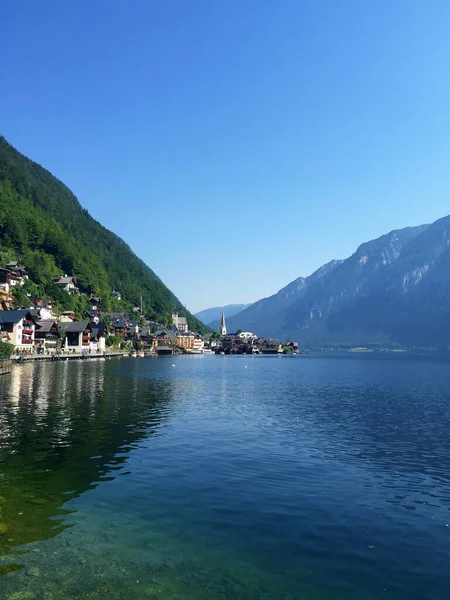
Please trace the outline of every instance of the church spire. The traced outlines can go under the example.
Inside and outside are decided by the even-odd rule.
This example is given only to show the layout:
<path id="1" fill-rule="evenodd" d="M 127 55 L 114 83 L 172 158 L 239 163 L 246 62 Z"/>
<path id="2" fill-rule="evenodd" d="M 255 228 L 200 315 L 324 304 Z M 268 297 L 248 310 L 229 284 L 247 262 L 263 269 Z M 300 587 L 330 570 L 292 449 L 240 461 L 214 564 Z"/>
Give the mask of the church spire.
<path id="1" fill-rule="evenodd" d="M 224 314 L 224 310 L 222 310 L 222 314 L 221 325 L 220 330 L 221 336 L 225 336 L 227 332 L 225 318 Z"/>

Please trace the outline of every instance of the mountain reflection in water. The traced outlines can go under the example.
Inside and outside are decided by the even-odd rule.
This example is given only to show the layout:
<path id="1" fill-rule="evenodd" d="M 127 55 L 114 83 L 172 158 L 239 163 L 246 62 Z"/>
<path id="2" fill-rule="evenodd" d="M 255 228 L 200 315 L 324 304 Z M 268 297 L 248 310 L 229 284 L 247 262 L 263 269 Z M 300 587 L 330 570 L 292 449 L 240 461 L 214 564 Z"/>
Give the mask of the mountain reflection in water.
<path id="1" fill-rule="evenodd" d="M 11 375 L 0 378 L 0 556 L 22 554 L 24 550 L 14 551 L 14 547 L 54 537 L 72 524 L 67 524 L 64 517 L 73 511 L 61 508 L 68 501 L 97 486 L 100 482 L 122 475 L 126 476 L 125 465 L 130 451 L 142 438 L 154 434 L 167 415 L 170 402 L 170 382 L 138 378 L 108 376 L 108 369 L 117 367 L 117 361 L 82 362 L 56 364 L 40 363 L 14 366 Z M 1 565 L 0 573 L 13 570 L 21 565 Z"/>

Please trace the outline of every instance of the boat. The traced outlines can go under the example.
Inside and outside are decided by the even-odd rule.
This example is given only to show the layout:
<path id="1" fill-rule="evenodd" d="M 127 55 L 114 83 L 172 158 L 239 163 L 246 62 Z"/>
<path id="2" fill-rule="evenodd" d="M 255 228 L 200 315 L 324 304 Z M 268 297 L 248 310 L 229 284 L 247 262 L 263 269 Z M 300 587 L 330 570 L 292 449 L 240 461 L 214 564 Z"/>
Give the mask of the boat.
<path id="1" fill-rule="evenodd" d="M 130 355 L 131 357 L 136 358 L 138 356 L 137 353 L 138 352 L 131 352 Z"/>
<path id="2" fill-rule="evenodd" d="M 208 348 L 204 348 L 202 351 L 203 354 L 213 354 L 213 351 L 212 350 Z"/>
<path id="3" fill-rule="evenodd" d="M 190 354 L 194 354 L 198 355 L 199 354 L 203 354 L 203 351 L 198 349 L 194 349 L 187 352 Z"/>
<path id="4" fill-rule="evenodd" d="M 145 357 L 145 353 L 142 351 L 141 350 L 138 354 L 139 357 L 143 358 Z"/>

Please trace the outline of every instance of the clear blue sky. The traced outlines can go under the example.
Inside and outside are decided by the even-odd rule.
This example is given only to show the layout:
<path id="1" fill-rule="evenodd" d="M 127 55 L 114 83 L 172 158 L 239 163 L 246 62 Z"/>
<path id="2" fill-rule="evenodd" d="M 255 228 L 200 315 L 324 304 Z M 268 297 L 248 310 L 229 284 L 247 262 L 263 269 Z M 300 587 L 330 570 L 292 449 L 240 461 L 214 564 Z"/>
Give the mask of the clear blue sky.
<path id="1" fill-rule="evenodd" d="M 271 294 L 300 275 L 307 275 L 325 262 L 350 255 L 360 243 L 396 228 L 428 222 L 450 213 L 450 2 L 446 0 L 163 0 L 78 0 L 70 3 L 59 0 L 15 0 L 1 6 L 1 134 L 25 154 L 45 166 L 69 186 L 92 215 L 127 241 L 193 312 L 214 305 L 252 301 Z"/>

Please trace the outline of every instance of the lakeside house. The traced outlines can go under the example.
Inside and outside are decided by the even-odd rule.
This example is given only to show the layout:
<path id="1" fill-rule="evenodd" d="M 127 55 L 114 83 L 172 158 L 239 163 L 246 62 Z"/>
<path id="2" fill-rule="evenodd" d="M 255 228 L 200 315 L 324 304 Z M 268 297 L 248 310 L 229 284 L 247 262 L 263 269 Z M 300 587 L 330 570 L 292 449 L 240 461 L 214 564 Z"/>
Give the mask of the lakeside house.
<path id="1" fill-rule="evenodd" d="M 56 352 L 59 348 L 60 336 L 60 332 L 57 320 L 41 320 L 39 323 L 39 327 L 35 333 L 35 343 L 38 354 L 43 352 L 47 353 L 51 352 L 52 353 Z"/>
<path id="2" fill-rule="evenodd" d="M 256 344 L 260 352 L 264 354 L 275 354 L 283 352 L 283 347 L 279 339 L 273 338 L 258 338 Z"/>
<path id="3" fill-rule="evenodd" d="M 154 335 L 158 343 L 158 347 L 162 345 L 176 345 L 177 341 L 177 334 L 171 330 L 161 329 L 156 331 Z"/>
<path id="4" fill-rule="evenodd" d="M 205 345 L 203 340 L 201 336 L 197 334 L 191 332 L 186 333 L 178 333 L 176 342 L 178 346 L 182 347 L 187 351 L 198 350 L 202 350 Z"/>
<path id="5" fill-rule="evenodd" d="M 0 339 L 13 345 L 15 350 L 32 350 L 35 340 L 35 331 L 38 326 L 36 320 L 29 310 L 24 309 L 20 310 L 4 310 L 0 311 Z"/>
<path id="6" fill-rule="evenodd" d="M 194 341 L 195 337 L 194 334 L 190 333 L 177 333 L 176 342 L 177 345 L 183 348 L 188 351 L 193 350 L 194 346 Z"/>
<path id="7" fill-rule="evenodd" d="M 104 352 L 106 348 L 106 342 L 107 328 L 105 322 L 99 322 L 95 323 L 91 322 L 90 325 L 90 335 L 89 348 L 91 352 Z"/>
<path id="8" fill-rule="evenodd" d="M 72 322 L 63 322 L 59 324 L 60 331 L 63 337 L 63 346 L 64 350 L 80 353 L 89 351 L 90 341 L 90 322 L 80 322 L 74 321 Z"/>

